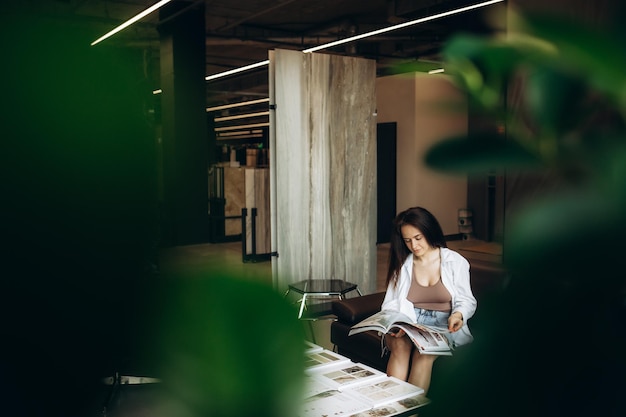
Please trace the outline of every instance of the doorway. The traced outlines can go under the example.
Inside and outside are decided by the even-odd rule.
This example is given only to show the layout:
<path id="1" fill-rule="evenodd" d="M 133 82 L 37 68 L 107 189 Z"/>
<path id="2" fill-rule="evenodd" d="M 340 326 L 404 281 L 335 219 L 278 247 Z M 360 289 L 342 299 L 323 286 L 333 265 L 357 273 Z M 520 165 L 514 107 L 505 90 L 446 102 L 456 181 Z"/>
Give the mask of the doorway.
<path id="1" fill-rule="evenodd" d="M 392 222 L 396 214 L 396 145 L 397 122 L 377 123 L 377 234 L 377 244 L 389 242 Z"/>

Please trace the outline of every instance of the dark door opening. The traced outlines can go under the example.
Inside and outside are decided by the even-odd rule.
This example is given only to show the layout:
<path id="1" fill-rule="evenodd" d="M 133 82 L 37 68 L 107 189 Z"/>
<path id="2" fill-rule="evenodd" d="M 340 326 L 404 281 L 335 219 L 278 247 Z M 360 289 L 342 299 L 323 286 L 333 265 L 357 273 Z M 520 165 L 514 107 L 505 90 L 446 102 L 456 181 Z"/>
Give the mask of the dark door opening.
<path id="1" fill-rule="evenodd" d="M 396 214 L 396 140 L 396 134 L 397 126 L 396 122 L 390 122 L 377 124 L 377 191 L 377 244 L 382 243 L 388 243 L 390 240 L 390 233 L 392 222 Z"/>

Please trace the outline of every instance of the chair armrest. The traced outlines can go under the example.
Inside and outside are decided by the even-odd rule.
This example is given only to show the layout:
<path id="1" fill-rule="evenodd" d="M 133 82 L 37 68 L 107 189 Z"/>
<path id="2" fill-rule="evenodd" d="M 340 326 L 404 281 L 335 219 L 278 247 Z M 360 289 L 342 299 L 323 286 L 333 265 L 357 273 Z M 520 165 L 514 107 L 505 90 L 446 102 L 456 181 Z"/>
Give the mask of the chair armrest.
<path id="1" fill-rule="evenodd" d="M 350 324 L 355 324 L 379 311 L 381 307 L 385 294 L 384 292 L 377 293 L 341 300 L 336 300 L 332 302 L 332 313 L 337 316 L 338 320 Z"/>

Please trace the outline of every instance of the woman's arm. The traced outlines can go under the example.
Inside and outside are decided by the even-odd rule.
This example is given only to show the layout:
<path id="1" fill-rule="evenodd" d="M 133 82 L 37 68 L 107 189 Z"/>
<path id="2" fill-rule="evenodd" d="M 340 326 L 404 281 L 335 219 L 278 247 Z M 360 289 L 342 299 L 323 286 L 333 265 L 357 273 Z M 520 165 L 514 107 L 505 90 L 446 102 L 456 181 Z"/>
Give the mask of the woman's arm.
<path id="1" fill-rule="evenodd" d="M 459 254 L 457 254 L 458 259 L 455 259 L 452 271 L 453 276 L 451 280 L 454 287 L 455 296 L 453 300 L 451 315 L 458 311 L 465 323 L 474 315 L 477 306 L 477 302 L 474 296 L 471 288 L 470 273 L 470 266 L 468 261 Z"/>

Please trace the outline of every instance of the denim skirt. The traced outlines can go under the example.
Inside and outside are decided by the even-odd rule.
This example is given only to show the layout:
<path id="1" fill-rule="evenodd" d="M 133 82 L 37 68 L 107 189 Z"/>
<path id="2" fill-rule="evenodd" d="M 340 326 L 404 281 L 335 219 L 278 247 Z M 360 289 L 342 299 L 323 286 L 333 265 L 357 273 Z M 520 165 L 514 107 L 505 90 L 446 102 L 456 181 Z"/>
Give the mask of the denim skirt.
<path id="1" fill-rule="evenodd" d="M 448 319 L 451 313 L 447 312 L 434 310 L 430 310 L 419 308 L 415 308 L 416 319 L 416 323 L 447 330 L 448 326 Z"/>
<path id="2" fill-rule="evenodd" d="M 448 331 L 448 319 L 451 313 L 442 311 L 422 309 L 423 308 L 415 308 L 416 319 L 416 323 L 425 325 L 436 328 L 441 330 L 444 336 L 449 340 L 450 344 L 453 348 L 467 343 L 471 341 L 471 337 L 466 334 L 465 327 L 456 332 L 452 333 Z"/>

